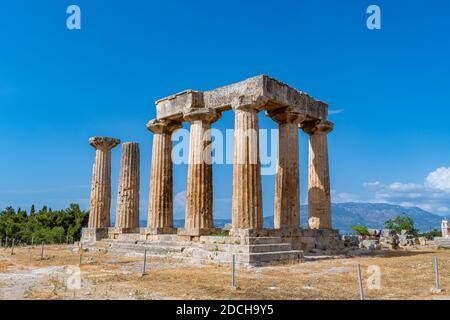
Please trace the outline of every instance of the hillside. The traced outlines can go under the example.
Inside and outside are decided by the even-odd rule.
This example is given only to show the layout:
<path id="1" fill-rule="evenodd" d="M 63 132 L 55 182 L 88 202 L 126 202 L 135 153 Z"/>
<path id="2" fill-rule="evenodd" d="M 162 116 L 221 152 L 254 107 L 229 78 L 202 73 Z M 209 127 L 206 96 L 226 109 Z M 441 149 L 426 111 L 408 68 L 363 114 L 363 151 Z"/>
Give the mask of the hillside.
<path id="1" fill-rule="evenodd" d="M 332 205 L 333 215 L 333 224 L 334 228 L 339 229 L 343 233 L 349 232 L 352 225 L 364 225 L 370 228 L 384 228 L 384 222 L 397 216 L 404 213 L 411 217 L 415 222 L 416 227 L 422 231 L 427 231 L 434 228 L 439 229 L 443 217 L 437 215 L 415 207 L 404 207 L 395 205 L 375 203 L 339 203 Z M 307 206 L 301 206 L 301 224 L 305 227 L 307 220 Z M 264 226 L 267 228 L 273 228 L 273 216 L 266 216 L 264 219 Z M 231 223 L 231 219 L 216 219 L 215 222 L 216 227 L 223 227 L 226 223 Z M 185 220 L 175 220 L 175 227 L 182 227 Z M 146 222 L 141 220 L 141 225 L 145 226 Z"/>

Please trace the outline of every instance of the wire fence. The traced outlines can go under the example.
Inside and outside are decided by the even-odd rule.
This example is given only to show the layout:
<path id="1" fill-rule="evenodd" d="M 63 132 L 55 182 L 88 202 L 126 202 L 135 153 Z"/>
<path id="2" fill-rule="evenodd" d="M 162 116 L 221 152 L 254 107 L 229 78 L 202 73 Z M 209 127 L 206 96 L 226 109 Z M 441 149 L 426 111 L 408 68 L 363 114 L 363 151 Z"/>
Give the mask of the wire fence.
<path id="1" fill-rule="evenodd" d="M 22 247 L 39 245 L 43 242 L 48 245 L 55 244 L 61 245 L 64 244 L 73 244 L 78 241 L 79 241 L 80 237 L 68 233 L 66 234 L 62 234 L 55 237 L 54 236 L 50 237 L 40 236 L 32 237 L 28 239 L 23 239 L 23 237 L 17 236 L 8 237 L 0 238 L 0 248 Z"/>

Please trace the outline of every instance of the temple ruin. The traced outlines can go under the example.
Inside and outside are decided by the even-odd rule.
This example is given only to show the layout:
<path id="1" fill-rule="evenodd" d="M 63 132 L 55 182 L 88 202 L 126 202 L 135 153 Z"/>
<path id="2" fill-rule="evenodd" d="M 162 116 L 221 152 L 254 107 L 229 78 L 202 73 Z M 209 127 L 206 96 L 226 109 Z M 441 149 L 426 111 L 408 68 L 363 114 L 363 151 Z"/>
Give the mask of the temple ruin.
<path id="1" fill-rule="evenodd" d="M 207 262 L 227 262 L 234 253 L 239 263 L 246 265 L 260 265 L 286 261 L 298 261 L 305 252 L 317 250 L 337 250 L 343 247 L 338 231 L 332 229 L 332 219 L 327 135 L 333 130 L 333 124 L 328 119 L 328 108 L 327 104 L 272 78 L 263 75 L 209 91 L 185 91 L 156 101 L 156 118 L 147 123 L 147 127 L 153 134 L 150 188 L 147 227 L 139 229 L 139 147 L 137 143 L 123 143 L 115 227 L 110 226 L 111 178 L 111 150 L 121 142 L 117 139 L 101 137 L 90 138 L 90 144 L 97 149 L 93 172 L 89 224 L 83 231 L 82 242 L 88 245 L 105 247 L 112 252 L 127 254 L 138 254 L 146 248 L 150 252 L 161 253 L 185 260 L 195 259 Z M 233 111 L 235 116 L 232 210 L 232 224 L 228 231 L 214 229 L 212 164 L 204 159 L 205 139 L 212 123 L 219 120 L 222 112 Z M 274 211 L 274 229 L 264 229 L 263 224 L 261 172 L 259 157 L 259 134 L 258 113 L 263 112 L 277 123 L 279 130 L 279 151 L 276 177 Z M 183 228 L 174 228 L 173 209 L 173 191 L 172 134 L 182 127 L 183 122 L 190 122 L 189 162 L 186 201 L 185 224 Z M 308 228 L 300 228 L 299 128 L 309 136 L 308 193 Z"/>

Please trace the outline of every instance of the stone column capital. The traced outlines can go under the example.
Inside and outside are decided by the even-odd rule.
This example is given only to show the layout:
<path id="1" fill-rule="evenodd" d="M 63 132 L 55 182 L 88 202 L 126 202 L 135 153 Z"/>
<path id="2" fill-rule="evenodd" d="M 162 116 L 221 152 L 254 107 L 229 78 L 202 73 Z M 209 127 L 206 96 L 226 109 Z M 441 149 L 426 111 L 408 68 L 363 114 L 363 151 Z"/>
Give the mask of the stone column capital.
<path id="1" fill-rule="evenodd" d="M 104 150 L 112 149 L 122 142 L 119 139 L 107 137 L 101 137 L 95 136 L 97 137 L 91 137 L 89 140 L 89 144 L 95 148 L 98 149 L 106 149 Z"/>
<path id="2" fill-rule="evenodd" d="M 322 121 L 320 122 L 310 122 L 302 124 L 302 130 L 305 132 L 310 135 L 315 134 L 327 134 L 334 130 L 334 125 L 332 122 L 328 121 Z"/>
<path id="3" fill-rule="evenodd" d="M 245 101 L 247 100 L 240 98 L 236 98 L 231 102 L 231 106 L 234 111 L 238 110 L 249 111 L 256 111 L 258 112 L 262 110 L 263 106 L 265 106 L 267 102 L 267 99 L 260 98 L 249 101 Z"/>
<path id="4" fill-rule="evenodd" d="M 184 113 L 183 117 L 184 121 L 190 122 L 199 121 L 203 121 L 210 124 L 216 121 L 221 117 L 221 113 L 216 112 L 214 109 L 197 108 L 199 109 L 192 109 L 185 113 Z"/>
<path id="5" fill-rule="evenodd" d="M 182 123 L 177 121 L 166 119 L 161 120 L 155 119 L 153 119 L 147 123 L 147 129 L 152 132 L 155 133 L 171 133 L 178 129 L 182 128 Z"/>
<path id="6" fill-rule="evenodd" d="M 267 111 L 267 115 L 272 118 L 275 122 L 279 124 L 292 123 L 296 123 L 301 124 L 305 117 L 304 115 L 292 110 L 290 110 L 286 108 L 281 108 L 283 109 L 278 109 Z"/>

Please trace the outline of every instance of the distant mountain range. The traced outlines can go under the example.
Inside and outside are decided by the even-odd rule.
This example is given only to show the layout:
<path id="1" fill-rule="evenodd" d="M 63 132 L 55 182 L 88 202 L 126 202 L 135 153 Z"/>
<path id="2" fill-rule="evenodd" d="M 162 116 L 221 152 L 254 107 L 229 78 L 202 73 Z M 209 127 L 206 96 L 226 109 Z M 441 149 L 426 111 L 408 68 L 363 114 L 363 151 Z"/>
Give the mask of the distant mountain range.
<path id="1" fill-rule="evenodd" d="M 370 228 L 381 229 L 384 227 L 384 222 L 404 213 L 413 219 L 416 227 L 422 231 L 428 231 L 435 228 L 439 229 L 443 218 L 440 216 L 415 207 L 404 207 L 395 205 L 375 203 L 340 203 L 332 205 L 333 219 L 333 227 L 340 230 L 343 234 L 351 231 L 351 226 L 358 225 L 366 226 Z M 301 225 L 306 227 L 307 221 L 307 217 L 308 207 L 305 205 L 301 207 Z M 231 223 L 231 219 L 215 219 L 215 226 L 220 228 L 226 224 Z M 264 226 L 267 228 L 273 228 L 273 216 L 268 216 L 264 218 Z M 182 227 L 185 221 L 179 219 L 174 221 L 175 227 Z M 146 221 L 141 221 L 141 226 L 146 226 Z"/>

